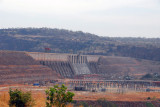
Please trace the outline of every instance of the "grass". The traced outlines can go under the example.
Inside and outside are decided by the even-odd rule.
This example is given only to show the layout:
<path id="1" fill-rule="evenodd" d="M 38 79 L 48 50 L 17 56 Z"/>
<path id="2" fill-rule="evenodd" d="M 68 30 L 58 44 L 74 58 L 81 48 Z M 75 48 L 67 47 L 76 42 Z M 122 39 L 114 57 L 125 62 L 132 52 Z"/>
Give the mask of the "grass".
<path id="1" fill-rule="evenodd" d="M 146 103 L 146 107 L 155 107 L 152 103 L 148 102 Z"/>
<path id="2" fill-rule="evenodd" d="M 0 96 L 0 107 L 9 107 L 8 103 L 9 99 L 9 94 L 7 93 L 2 93 Z"/>

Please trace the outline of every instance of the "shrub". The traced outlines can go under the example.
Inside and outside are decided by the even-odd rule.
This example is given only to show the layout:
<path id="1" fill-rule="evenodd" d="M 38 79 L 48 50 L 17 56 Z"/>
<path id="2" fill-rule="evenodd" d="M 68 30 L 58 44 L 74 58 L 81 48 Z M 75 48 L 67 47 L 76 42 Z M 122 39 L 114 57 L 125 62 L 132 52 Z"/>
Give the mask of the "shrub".
<path id="1" fill-rule="evenodd" d="M 150 96 L 149 98 L 148 96 L 147 100 L 151 100 Z"/>
<path id="2" fill-rule="evenodd" d="M 89 107 L 88 103 L 83 101 L 82 100 L 81 105 L 84 107 Z"/>
<path id="3" fill-rule="evenodd" d="M 31 96 L 31 92 L 22 92 L 22 91 L 17 89 L 15 90 L 10 89 L 9 92 L 10 97 L 9 104 L 10 107 L 16 106 L 17 107 L 32 107 L 34 104 L 34 102 Z"/>
<path id="4" fill-rule="evenodd" d="M 67 91 L 69 92 L 66 92 L 67 88 L 67 86 L 66 88 L 64 84 L 60 87 L 57 85 L 56 85 L 48 90 L 46 90 L 47 99 L 46 104 L 47 107 L 53 107 L 51 106 L 62 107 L 66 107 L 67 103 L 73 102 L 72 101 L 74 94 L 74 93 Z"/>
<path id="5" fill-rule="evenodd" d="M 110 102 L 105 99 L 102 98 L 102 99 L 97 100 L 98 105 L 102 107 L 117 107 L 114 103 Z"/>
<path id="6" fill-rule="evenodd" d="M 152 103 L 148 102 L 146 102 L 146 107 L 154 107 L 154 105 Z"/>
<path id="7" fill-rule="evenodd" d="M 141 77 L 143 78 L 140 79 L 152 79 L 153 77 L 153 75 L 148 73 L 149 74 L 147 74 Z"/>

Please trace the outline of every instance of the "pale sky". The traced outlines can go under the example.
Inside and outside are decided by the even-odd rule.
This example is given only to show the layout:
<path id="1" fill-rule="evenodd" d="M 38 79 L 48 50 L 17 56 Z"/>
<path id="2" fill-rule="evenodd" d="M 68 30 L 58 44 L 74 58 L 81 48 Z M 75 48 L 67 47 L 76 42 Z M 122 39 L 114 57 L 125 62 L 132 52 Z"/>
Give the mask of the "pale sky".
<path id="1" fill-rule="evenodd" d="M 119 37 L 160 37 L 160 0 L 0 0 L 0 28 L 23 27 L 46 27 L 53 28 L 66 29 L 76 31 L 80 31 L 92 33 L 100 36 Z"/>

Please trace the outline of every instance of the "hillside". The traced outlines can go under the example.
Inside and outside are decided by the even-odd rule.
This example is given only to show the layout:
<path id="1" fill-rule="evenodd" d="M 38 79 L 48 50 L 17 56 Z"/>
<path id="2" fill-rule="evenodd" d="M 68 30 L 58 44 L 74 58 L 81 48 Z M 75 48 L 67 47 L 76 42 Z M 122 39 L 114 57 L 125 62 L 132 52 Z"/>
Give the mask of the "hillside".
<path id="1" fill-rule="evenodd" d="M 107 79 L 141 79 L 144 75 L 149 74 L 155 74 L 159 75 L 160 73 L 160 62 L 158 61 L 152 61 L 148 60 L 138 59 L 127 57 L 108 56 L 104 56 L 100 58 L 98 62 L 99 72 L 99 74 L 101 74 Z"/>
<path id="2" fill-rule="evenodd" d="M 45 66 L 38 64 L 40 63 L 36 61 L 31 57 L 26 54 L 27 53 L 21 52 L 4 51 L 0 51 L 0 84 L 19 83 L 29 82 L 33 82 L 45 80 L 50 80 L 57 79 L 59 77 L 57 73 L 49 68 Z"/>
<path id="3" fill-rule="evenodd" d="M 77 32 L 61 29 L 40 28 L 11 28 L 9 29 L 0 29 L 0 50 L 10 50 L 19 51 L 40 52 L 44 52 L 44 48 L 51 48 L 50 52 L 59 53 L 78 53 L 80 52 L 84 54 L 101 55 L 112 56 L 110 55 L 121 56 L 130 57 L 144 59 L 159 61 L 160 61 L 160 38 L 128 38 L 100 37 L 96 35 L 79 31 L 75 31 Z"/>

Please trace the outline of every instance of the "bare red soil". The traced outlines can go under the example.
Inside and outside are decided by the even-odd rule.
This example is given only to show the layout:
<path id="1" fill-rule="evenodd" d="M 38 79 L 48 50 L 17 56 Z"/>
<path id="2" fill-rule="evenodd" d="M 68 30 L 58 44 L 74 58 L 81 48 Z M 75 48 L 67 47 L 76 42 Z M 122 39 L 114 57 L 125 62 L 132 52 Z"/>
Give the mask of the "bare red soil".
<path id="1" fill-rule="evenodd" d="M 57 73 L 46 66 L 40 65 L 39 62 L 35 61 L 32 57 L 28 56 L 25 52 L 1 51 L 0 52 L 0 84 L 9 84 L 20 83 L 29 82 L 47 80 L 51 80 L 59 78 L 59 75 Z"/>

